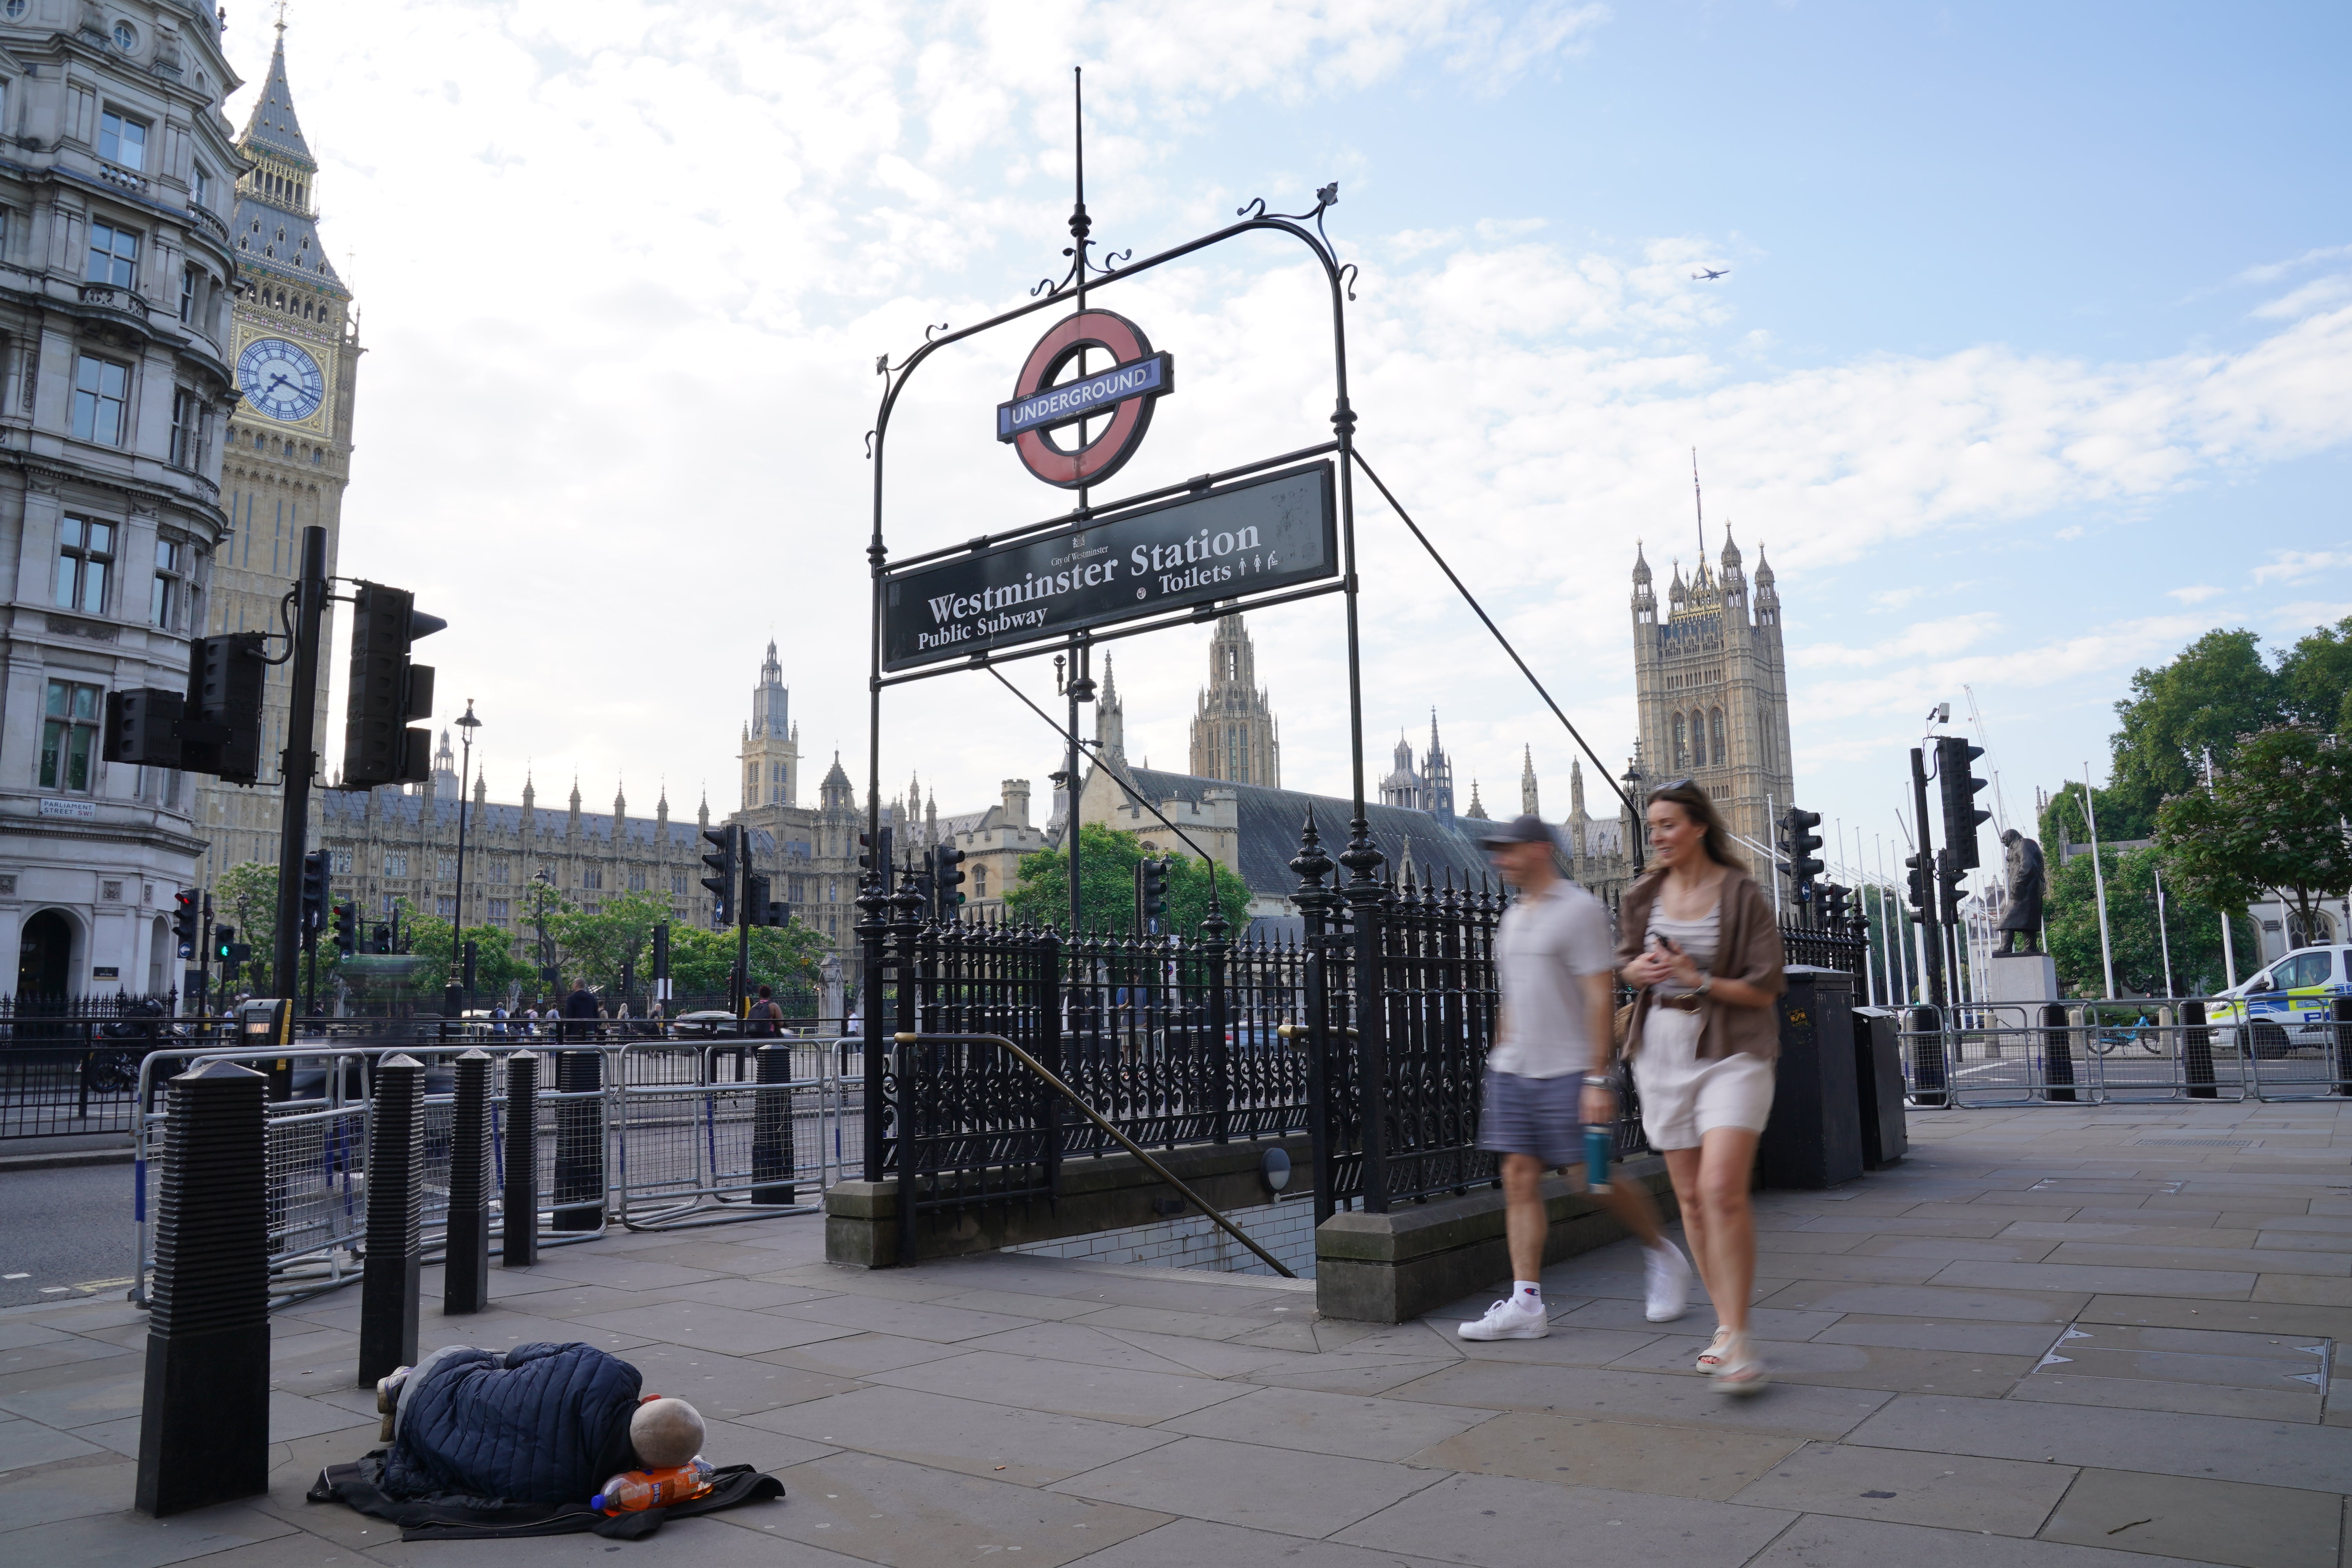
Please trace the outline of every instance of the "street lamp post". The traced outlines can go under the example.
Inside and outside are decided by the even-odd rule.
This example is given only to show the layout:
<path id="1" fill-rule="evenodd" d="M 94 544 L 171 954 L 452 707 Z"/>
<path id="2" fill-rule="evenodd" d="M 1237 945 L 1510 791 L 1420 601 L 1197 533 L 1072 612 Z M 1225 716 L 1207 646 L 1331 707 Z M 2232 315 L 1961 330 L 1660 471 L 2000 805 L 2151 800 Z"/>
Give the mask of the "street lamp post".
<path id="1" fill-rule="evenodd" d="M 551 952 L 546 922 L 547 906 L 552 892 L 552 883 L 545 868 L 541 868 L 533 873 L 532 881 L 539 886 L 535 899 L 538 938 L 540 981 L 550 988 L 550 994 L 553 994 L 554 985 L 547 972 L 552 967 Z"/>
<path id="2" fill-rule="evenodd" d="M 463 950 L 465 869 L 470 764 L 470 748 L 474 731 L 482 722 L 475 716 L 472 698 L 467 698 L 466 712 L 454 722 L 463 731 L 456 878 L 456 899 L 454 907 L 452 959 L 464 975 L 466 1009 L 471 1009 L 473 975 L 464 968 Z"/>

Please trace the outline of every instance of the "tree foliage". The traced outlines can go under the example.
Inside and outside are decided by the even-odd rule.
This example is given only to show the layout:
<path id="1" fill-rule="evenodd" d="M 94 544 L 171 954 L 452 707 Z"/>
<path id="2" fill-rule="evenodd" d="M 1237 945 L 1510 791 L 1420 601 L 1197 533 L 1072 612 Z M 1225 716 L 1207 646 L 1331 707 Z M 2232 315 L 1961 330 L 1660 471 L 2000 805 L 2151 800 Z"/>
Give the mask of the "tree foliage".
<path id="1" fill-rule="evenodd" d="M 2228 979 L 2217 908 L 2182 886 L 2153 846 L 2120 851 L 2103 844 L 2098 861 L 2105 881 L 2109 939 L 2118 991 L 2129 994 L 2166 994 L 2165 945 L 2168 940 L 2174 994 L 2210 995 Z M 2084 853 L 2049 868 L 2043 915 L 2050 950 L 2063 994 L 2095 997 L 2105 994 L 2097 892 L 2091 855 Z M 2254 967 L 2258 936 L 2240 904 L 2232 928 L 2241 979 Z M 2160 921 L 2156 884 L 2162 875 L 2164 903 Z"/>
<path id="2" fill-rule="evenodd" d="M 2275 725 L 2247 738 L 2210 787 L 2200 784 L 2165 802 L 2158 814 L 2156 841 L 2178 883 L 2216 906 L 2242 908 L 2276 889 L 2293 908 L 2302 931 L 2314 930 L 2318 903 L 2352 892 L 2352 843 L 2344 826 L 2352 816 L 2352 738 L 2341 739 L 2309 724 Z"/>
<path id="3" fill-rule="evenodd" d="M 1081 825 L 1079 845 L 1081 910 L 1084 925 L 1091 931 L 1126 933 L 1133 930 L 1135 915 L 1135 867 L 1149 855 L 1140 835 L 1090 823 Z M 1007 910 L 1018 920 L 1066 929 L 1068 925 L 1068 859 L 1064 850 L 1048 848 L 1025 855 L 1019 863 L 1017 882 L 1005 897 Z M 1200 858 L 1187 855 L 1174 858 L 1168 879 L 1168 931 L 1195 938 L 1210 907 L 1210 878 Z M 1246 926 L 1251 893 L 1240 877 L 1219 863 L 1214 869 L 1217 900 L 1233 935 Z"/>

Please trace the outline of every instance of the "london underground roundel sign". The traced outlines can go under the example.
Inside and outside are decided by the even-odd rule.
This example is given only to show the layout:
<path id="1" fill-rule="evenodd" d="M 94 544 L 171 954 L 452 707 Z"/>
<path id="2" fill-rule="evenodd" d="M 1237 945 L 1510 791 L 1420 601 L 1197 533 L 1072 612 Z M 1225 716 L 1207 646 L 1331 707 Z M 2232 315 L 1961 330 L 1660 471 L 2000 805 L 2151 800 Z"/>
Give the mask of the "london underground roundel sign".
<path id="1" fill-rule="evenodd" d="M 1088 310 L 1064 318 L 1037 342 L 1022 368 L 1013 399 L 997 406 L 997 437 L 1013 446 L 1024 467 L 1039 479 L 1063 489 L 1076 489 L 1108 480 L 1133 455 L 1148 428 L 1155 400 L 1173 390 L 1172 355 L 1153 352 L 1143 331 L 1134 323 L 1110 311 Z M 1110 366 L 1057 384 L 1054 379 L 1084 352 L 1101 351 L 1110 359 Z M 1052 433 L 1082 421 L 1103 421 L 1103 427 L 1089 438 L 1064 446 Z"/>

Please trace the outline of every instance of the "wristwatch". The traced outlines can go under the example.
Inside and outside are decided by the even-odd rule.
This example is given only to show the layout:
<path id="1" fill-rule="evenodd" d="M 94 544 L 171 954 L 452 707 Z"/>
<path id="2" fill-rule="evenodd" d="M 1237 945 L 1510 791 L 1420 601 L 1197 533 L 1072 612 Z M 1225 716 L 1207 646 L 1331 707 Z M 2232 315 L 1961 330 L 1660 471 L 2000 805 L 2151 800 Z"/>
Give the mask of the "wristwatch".
<path id="1" fill-rule="evenodd" d="M 1585 1086 L 1590 1088 L 1614 1089 L 1616 1085 L 1613 1077 L 1602 1074 L 1587 1074 L 1583 1080 Z"/>
<path id="2" fill-rule="evenodd" d="M 1712 973 L 1703 973 L 1701 980 L 1696 990 L 1695 994 L 1700 996 L 1706 996 L 1711 993 L 1712 984 Z"/>

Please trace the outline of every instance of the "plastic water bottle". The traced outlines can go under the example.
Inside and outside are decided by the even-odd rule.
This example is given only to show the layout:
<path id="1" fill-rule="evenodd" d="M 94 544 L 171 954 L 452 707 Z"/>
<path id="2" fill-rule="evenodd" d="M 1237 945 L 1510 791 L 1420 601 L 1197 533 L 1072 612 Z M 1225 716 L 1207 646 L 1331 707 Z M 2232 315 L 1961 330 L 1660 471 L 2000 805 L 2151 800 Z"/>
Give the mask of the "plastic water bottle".
<path id="1" fill-rule="evenodd" d="M 699 1455 L 684 1465 L 649 1471 L 635 1470 L 614 1475 L 590 1500 L 590 1507 L 611 1515 L 673 1505 L 703 1495 L 712 1489 L 713 1468 Z"/>
<path id="2" fill-rule="evenodd" d="M 1590 1191 L 1603 1194 L 1612 1190 L 1608 1177 L 1609 1161 L 1615 1136 L 1614 1128 L 1606 1125 L 1586 1124 L 1584 1131 L 1585 1161 Z"/>

